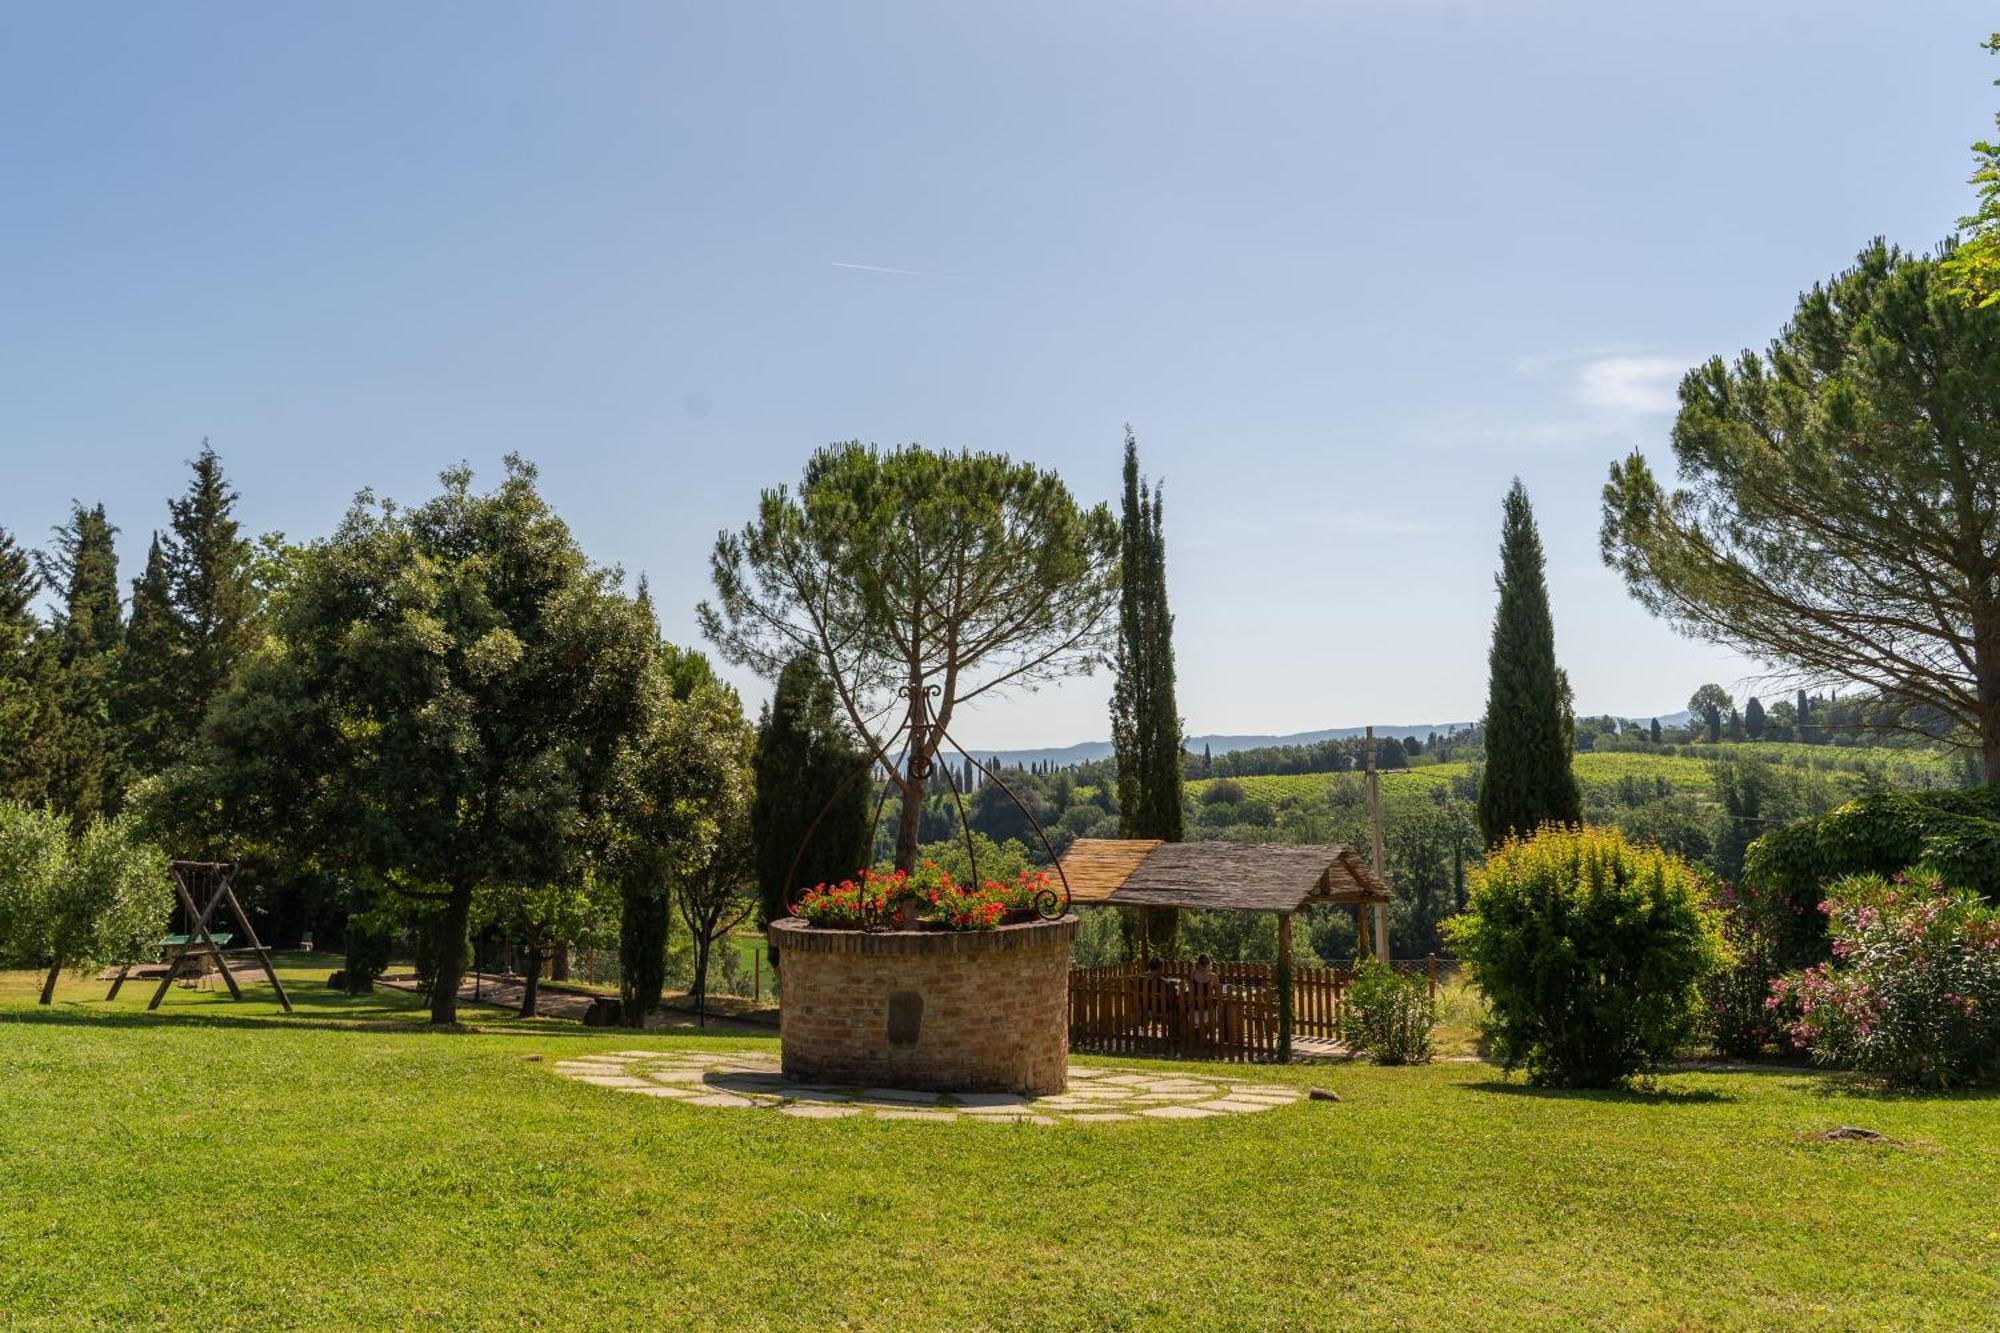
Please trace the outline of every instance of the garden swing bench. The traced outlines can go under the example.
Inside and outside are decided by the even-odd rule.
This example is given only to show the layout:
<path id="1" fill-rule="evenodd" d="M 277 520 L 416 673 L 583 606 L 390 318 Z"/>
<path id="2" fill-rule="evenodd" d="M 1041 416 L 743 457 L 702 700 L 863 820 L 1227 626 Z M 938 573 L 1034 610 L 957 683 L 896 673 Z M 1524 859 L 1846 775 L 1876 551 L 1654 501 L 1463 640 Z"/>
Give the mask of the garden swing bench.
<path id="1" fill-rule="evenodd" d="M 175 861 L 171 866 L 171 879 L 188 928 L 185 934 L 170 934 L 160 941 L 166 957 L 157 972 L 160 982 L 146 1008 L 156 1011 L 176 977 L 187 974 L 187 968 L 213 963 L 235 1001 L 244 999 L 231 965 L 231 958 L 253 958 L 268 978 L 285 1013 L 294 1011 L 270 958 L 233 889 L 236 862 Z M 224 948 L 237 937 L 228 931 L 212 932 L 209 926 L 218 908 L 226 904 L 248 947 Z M 155 968 L 125 964 L 114 977 L 106 1001 L 115 999 L 130 973 L 146 979 L 156 975 Z"/>

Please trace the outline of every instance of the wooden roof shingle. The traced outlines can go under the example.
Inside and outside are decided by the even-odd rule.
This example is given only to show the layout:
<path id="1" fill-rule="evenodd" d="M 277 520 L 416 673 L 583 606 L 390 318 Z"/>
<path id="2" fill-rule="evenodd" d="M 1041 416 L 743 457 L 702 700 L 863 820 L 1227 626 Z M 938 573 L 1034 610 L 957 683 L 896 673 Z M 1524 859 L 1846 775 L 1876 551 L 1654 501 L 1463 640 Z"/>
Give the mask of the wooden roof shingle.
<path id="1" fill-rule="evenodd" d="M 1250 844 L 1219 842 L 1164 843 L 1150 840 L 1078 839 L 1060 860 L 1075 903 L 1084 904 L 1197 908 L 1211 910 L 1291 913 L 1314 903 L 1367 903 L 1388 901 L 1391 893 L 1363 858 L 1345 844 Z"/>

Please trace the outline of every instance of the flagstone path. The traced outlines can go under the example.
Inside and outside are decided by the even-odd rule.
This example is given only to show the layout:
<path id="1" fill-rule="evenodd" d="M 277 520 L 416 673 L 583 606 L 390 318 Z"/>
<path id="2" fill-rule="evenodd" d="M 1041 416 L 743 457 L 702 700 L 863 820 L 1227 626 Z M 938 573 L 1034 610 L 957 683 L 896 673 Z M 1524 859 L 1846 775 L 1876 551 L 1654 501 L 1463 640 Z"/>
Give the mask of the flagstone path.
<path id="1" fill-rule="evenodd" d="M 747 1110 L 762 1109 L 804 1119 L 872 1118 L 881 1120 L 1013 1122 L 1044 1124 L 1193 1119 L 1266 1111 L 1290 1105 L 1304 1098 L 1303 1088 L 1233 1078 L 1172 1074 L 1094 1065 L 1069 1065 L 1069 1088 L 1059 1094 L 1034 1098 L 1004 1093 L 943 1093 L 793 1082 L 783 1078 L 776 1055 L 768 1052 L 622 1051 L 569 1058 L 552 1065 L 557 1075 L 603 1088 L 706 1108 Z"/>

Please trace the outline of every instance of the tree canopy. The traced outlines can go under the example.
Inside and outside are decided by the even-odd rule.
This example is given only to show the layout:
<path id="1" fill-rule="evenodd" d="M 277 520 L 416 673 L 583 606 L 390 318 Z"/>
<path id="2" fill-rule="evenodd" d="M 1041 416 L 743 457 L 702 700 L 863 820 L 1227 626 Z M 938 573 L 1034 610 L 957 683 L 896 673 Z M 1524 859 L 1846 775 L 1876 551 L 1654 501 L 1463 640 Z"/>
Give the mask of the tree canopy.
<path id="1" fill-rule="evenodd" d="M 437 498 L 409 510 L 362 495 L 332 538 L 308 549 L 279 604 L 268 640 L 212 715 L 193 780 L 225 828 L 252 828 L 352 874 L 368 876 L 439 909 L 439 966 L 432 998 L 433 1022 L 453 1022 L 473 894 L 572 879 L 581 873 L 582 839 L 623 749 L 645 723 L 657 644 L 651 617 L 617 589 L 618 571 L 592 566 L 536 491 L 533 467 L 512 457 L 498 489 L 478 494 L 467 469 L 448 470 Z"/>
<path id="2" fill-rule="evenodd" d="M 740 531 L 720 534 L 711 561 L 716 597 L 698 608 L 702 628 L 727 659 L 774 679 L 798 651 L 815 654 L 828 674 L 851 726 L 874 751 L 902 799 L 896 848 L 898 866 L 914 866 L 925 793 L 939 747 L 958 707 L 994 691 L 1089 671 L 1107 644 L 1108 614 L 1116 602 L 1118 529 L 1106 507 L 1082 508 L 1056 474 L 997 454 L 937 452 L 914 446 L 883 450 L 853 442 L 821 449 L 809 460 L 796 495 L 783 486 L 763 492 L 757 517 Z M 909 719 L 904 750 L 891 753 L 877 734 L 883 719 L 900 712 Z"/>
<path id="3" fill-rule="evenodd" d="M 1939 280 L 1937 259 L 1910 256 L 1878 240 L 1848 270 L 1809 291 L 1765 354 L 1744 351 L 1732 365 L 1715 357 L 1683 378 L 1673 440 L 1681 486 L 1665 490 L 1639 452 L 1614 465 L 1603 493 L 1602 553 L 1640 601 L 1685 632 L 1776 664 L 1808 682 L 1860 684 L 1904 705 L 1929 708 L 1958 723 L 1982 754 L 1988 782 L 2000 782 L 2000 308 L 1974 308 Z"/>

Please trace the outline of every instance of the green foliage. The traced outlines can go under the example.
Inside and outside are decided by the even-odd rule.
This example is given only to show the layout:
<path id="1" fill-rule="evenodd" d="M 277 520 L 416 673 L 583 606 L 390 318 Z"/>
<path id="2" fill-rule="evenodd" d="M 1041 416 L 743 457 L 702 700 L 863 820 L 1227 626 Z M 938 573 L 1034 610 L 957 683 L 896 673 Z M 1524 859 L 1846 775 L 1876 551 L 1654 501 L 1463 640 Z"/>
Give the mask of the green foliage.
<path id="1" fill-rule="evenodd" d="M 1847 270 L 1801 296 L 1794 314 L 1763 356 L 1746 350 L 1733 364 L 1714 357 L 1684 377 L 1673 439 L 1681 486 L 1667 491 L 1639 452 L 1614 465 L 1603 493 L 1601 549 L 1639 600 L 1686 632 L 1814 679 L 1850 681 L 1876 692 L 1895 709 L 1934 716 L 1982 751 L 1987 782 L 2000 783 L 2000 618 L 1992 551 L 2000 547 L 2000 501 L 1990 480 L 2000 473 L 2000 308 L 1972 308 L 1939 279 L 1939 259 L 1909 255 L 1878 240 Z"/>
<path id="2" fill-rule="evenodd" d="M 1977 206 L 1974 212 L 1957 220 L 1962 233 L 1958 244 L 1947 252 L 1941 267 L 1949 290 L 1983 309 L 2000 303 L 2000 142 L 1980 139 L 1971 145 L 1977 165 L 1968 182 L 1976 187 Z M 1983 45 L 1988 52 L 2000 52 L 2000 33 L 1994 33 Z M 1996 114 L 1996 126 L 2000 126 L 2000 114 Z"/>
<path id="3" fill-rule="evenodd" d="M 1344 1031 L 1349 1044 L 1380 1065 L 1428 1064 L 1433 1055 L 1433 1034 L 1438 1019 L 1436 1002 L 1430 996 L 1426 977 L 1403 975 L 1381 961 L 1370 959 L 1361 962 L 1345 998 Z"/>
<path id="4" fill-rule="evenodd" d="M 1021 841 L 1011 838 L 999 843 L 978 830 L 971 833 L 972 846 L 969 852 L 964 835 L 920 845 L 919 860 L 933 862 L 961 885 L 975 886 L 987 880 L 1011 884 L 1024 871 L 1032 870 L 1042 863 L 1042 858 Z M 976 855 L 977 876 L 973 872 L 973 859 Z"/>
<path id="5" fill-rule="evenodd" d="M 1113 666 L 1116 676 L 1110 706 L 1115 763 L 1119 837 L 1179 841 L 1185 836 L 1184 785 L 1184 734 L 1176 696 L 1172 617 L 1167 600 L 1162 488 L 1148 486 L 1140 476 L 1136 437 L 1126 427 L 1121 506 L 1120 612 Z M 1180 920 L 1179 909 L 1161 908 L 1148 913 L 1146 924 L 1153 950 L 1172 957 Z M 1127 925 L 1136 928 L 1136 918 L 1127 917 Z"/>
<path id="6" fill-rule="evenodd" d="M 623 912 L 620 937 L 621 991 L 628 1025 L 639 1026 L 658 1001 L 665 981 L 671 915 L 678 915 L 693 944 L 692 991 L 699 1005 L 704 998 L 708 961 L 714 943 L 751 915 L 757 904 L 756 863 L 750 824 L 753 736 L 734 691 L 714 681 L 710 671 L 680 672 L 692 685 L 685 696 L 656 701 L 646 730 L 626 749 L 612 801 L 610 862 L 619 884 Z M 668 647 L 662 651 L 678 660 L 689 655 Z"/>
<path id="7" fill-rule="evenodd" d="M 1546 586 L 1543 549 L 1525 488 L 1516 479 L 1505 500 L 1500 572 L 1496 579 L 1499 596 L 1489 657 L 1489 694 L 1484 722 L 1486 765 L 1479 791 L 1478 820 L 1488 846 L 1547 823 L 1574 824 L 1581 819 L 1581 794 L 1571 768 L 1572 728 L 1567 681 L 1556 663 L 1553 623 Z"/>
<path id="8" fill-rule="evenodd" d="M 2000 911 L 1982 903 L 1976 895 L 1951 891 L 1933 869 L 1920 868 L 1891 880 L 1875 875 L 1850 876 L 1829 886 L 1826 901 L 1834 959 L 1777 986 L 1775 996 L 1799 1012 L 1795 1034 L 1821 1062 L 1849 1067 L 1904 1087 L 1938 1090 L 2000 1081 Z"/>
<path id="9" fill-rule="evenodd" d="M 172 901 L 166 857 L 138 837 L 130 820 L 93 820 L 76 835 L 59 815 L 13 802 L 0 802 L 0 965 L 33 968 L 48 974 L 41 1001 L 47 1004 L 59 972 L 88 965 L 120 964 L 139 960 L 165 931 Z"/>
<path id="10" fill-rule="evenodd" d="M 905 870 L 914 865 L 931 765 L 957 707 L 994 690 L 1088 672 L 1106 644 L 1106 619 L 1117 594 L 1117 529 L 1106 507 L 1080 508 L 1057 474 L 995 454 L 935 452 L 912 446 L 883 452 L 856 442 L 821 449 L 809 462 L 796 497 L 782 487 L 764 492 L 755 522 L 719 537 L 711 563 L 717 599 L 698 608 L 703 630 L 728 659 L 774 679 L 800 650 L 813 652 L 824 665 L 850 722 L 870 745 L 866 721 L 902 709 L 910 719 L 910 746 L 903 760 L 877 752 L 902 798 L 894 859 Z"/>
<path id="11" fill-rule="evenodd" d="M 876 785 L 861 770 L 866 757 L 839 714 L 834 688 L 811 654 L 799 653 L 785 664 L 759 725 L 754 757 L 755 797 L 750 815 L 760 897 L 760 923 L 767 924 L 786 915 L 788 896 L 807 886 L 840 879 L 866 863 L 870 796 Z M 795 883 L 786 881 L 796 861 Z"/>
<path id="12" fill-rule="evenodd" d="M 40 633 L 32 604 L 41 585 L 30 556 L 5 529 L 0 529 L 0 799 L 42 801 L 49 794 L 61 729 L 57 707 L 55 646 L 52 637 Z"/>
<path id="13" fill-rule="evenodd" d="M 40 578 L 58 597 L 59 608 L 50 632 L 54 647 L 52 737 L 46 799 L 81 828 L 91 820 L 115 812 L 122 803 L 123 780 L 112 716 L 116 669 L 124 635 L 114 542 L 117 529 L 109 523 L 103 506 L 75 506 L 65 524 L 56 530 L 51 552 L 37 557 Z"/>
<path id="14" fill-rule="evenodd" d="M 129 650 L 121 672 L 127 748 L 139 773 L 154 773 L 186 756 L 207 711 L 255 644 L 261 597 L 256 557 L 233 515 L 238 496 L 224 478 L 218 456 L 204 443 L 185 494 L 169 502 L 170 525 L 165 541 L 155 540 L 143 577 L 135 582 Z"/>
<path id="15" fill-rule="evenodd" d="M 574 880 L 602 825 L 613 768 L 630 739 L 641 730 L 661 688 L 651 617 L 618 592 L 616 572 L 593 568 L 535 490 L 533 468 L 510 457 L 504 482 L 491 493 L 474 493 L 467 469 L 447 471 L 440 496 L 414 509 L 358 500 L 335 535 L 303 555 L 272 620 L 271 635 L 212 713 L 196 763 L 174 771 L 180 805 L 209 811 L 223 834 L 254 836 L 313 860 L 371 876 L 439 909 L 439 977 L 432 996 L 435 1021 L 454 1022 L 466 931 L 477 892 Z"/>
<path id="16" fill-rule="evenodd" d="M 174 683 L 176 664 L 174 610 L 165 548 L 156 535 L 150 546 L 143 574 L 133 582 L 130 617 L 118 673 L 118 687 L 114 710 L 124 762 L 137 774 L 154 774 L 166 766 L 168 754 L 184 724 L 176 715 L 177 692 Z"/>
<path id="17" fill-rule="evenodd" d="M 1744 856 L 1745 883 L 1790 905 L 1778 924 L 1791 923 L 1782 933 L 1781 955 L 1787 968 L 1804 966 L 1824 959 L 1827 946 L 1823 914 L 1816 910 L 1827 884 L 1854 875 L 1890 876 L 1913 864 L 1927 864 L 1940 874 L 1948 888 L 1979 893 L 1991 901 L 2000 901 L 2000 788 L 1912 793 L 1879 792 L 1861 796 L 1820 817 L 1776 828 L 1750 844 Z"/>
<path id="18" fill-rule="evenodd" d="M 1654 848 L 1631 845 L 1615 829 L 1546 827 L 1532 839 L 1510 841 L 1494 851 L 1472 885 L 1466 912 L 1449 923 L 1448 932 L 1487 999 L 1494 1049 L 1509 1069 L 1524 1065 L 1532 1083 L 1570 1087 L 1612 1087 L 1656 1068 L 1699 1030 L 1701 983 L 1729 961 L 1716 914 L 1706 906 L 1702 882 L 1687 865 Z"/>
<path id="19" fill-rule="evenodd" d="M 1129 427 L 1126 432 L 1120 526 L 1120 606 L 1111 715 L 1121 837 L 1180 841 L 1184 835 L 1183 792 L 1183 729 L 1176 698 L 1172 616 L 1167 601 L 1162 489 L 1146 485 L 1140 475 L 1136 440 Z"/>

